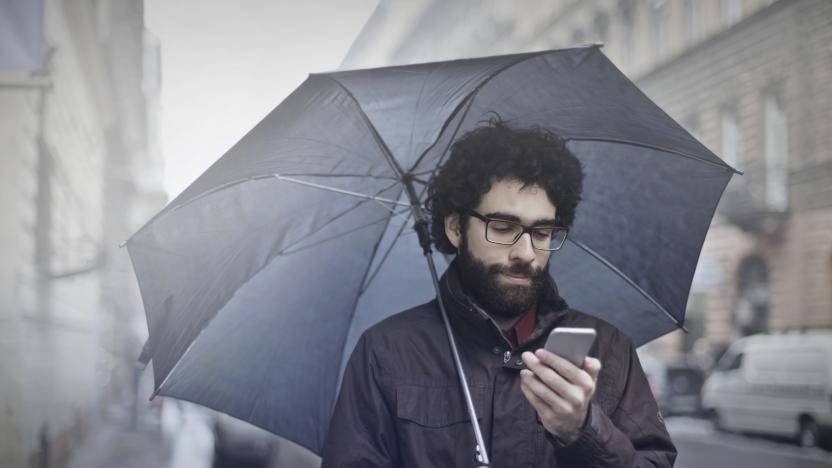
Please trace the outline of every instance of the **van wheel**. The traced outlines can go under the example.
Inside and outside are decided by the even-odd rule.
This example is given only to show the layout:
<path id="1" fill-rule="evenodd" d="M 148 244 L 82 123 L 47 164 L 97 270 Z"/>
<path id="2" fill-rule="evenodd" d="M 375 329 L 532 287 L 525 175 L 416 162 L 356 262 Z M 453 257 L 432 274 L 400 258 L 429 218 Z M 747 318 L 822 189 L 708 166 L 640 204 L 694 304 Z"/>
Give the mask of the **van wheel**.
<path id="1" fill-rule="evenodd" d="M 800 419 L 800 425 L 798 435 L 798 442 L 801 447 L 817 447 L 819 440 L 819 429 L 817 423 L 812 419 L 808 417 Z"/>
<path id="2" fill-rule="evenodd" d="M 710 409 L 707 413 L 707 417 L 711 422 L 714 429 L 718 431 L 727 431 L 722 423 L 720 416 L 716 409 Z"/>

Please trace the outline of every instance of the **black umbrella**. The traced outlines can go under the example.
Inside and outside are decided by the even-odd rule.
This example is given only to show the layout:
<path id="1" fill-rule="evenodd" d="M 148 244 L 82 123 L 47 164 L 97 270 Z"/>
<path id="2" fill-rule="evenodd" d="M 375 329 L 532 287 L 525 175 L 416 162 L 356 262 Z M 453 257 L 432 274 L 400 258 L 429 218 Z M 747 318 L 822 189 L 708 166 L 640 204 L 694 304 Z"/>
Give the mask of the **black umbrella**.
<path id="1" fill-rule="evenodd" d="M 436 278 L 426 238 L 412 234 L 424 221 L 423 205 L 426 185 L 457 137 L 496 113 L 513 127 L 541 126 L 563 137 L 585 167 L 584 196 L 566 246 L 553 257 L 551 272 L 569 305 L 612 322 L 639 345 L 683 325 L 686 301 L 703 240 L 723 189 L 734 172 L 641 93 L 595 46 L 554 51 L 313 75 L 159 214 L 127 241 L 146 309 L 157 393 L 196 402 L 251 422 L 318 452 L 322 446 L 344 364 L 362 330 L 393 313 L 433 298 Z M 417 266 L 424 250 L 433 276 Z M 485 451 L 473 418 L 479 446 Z"/>

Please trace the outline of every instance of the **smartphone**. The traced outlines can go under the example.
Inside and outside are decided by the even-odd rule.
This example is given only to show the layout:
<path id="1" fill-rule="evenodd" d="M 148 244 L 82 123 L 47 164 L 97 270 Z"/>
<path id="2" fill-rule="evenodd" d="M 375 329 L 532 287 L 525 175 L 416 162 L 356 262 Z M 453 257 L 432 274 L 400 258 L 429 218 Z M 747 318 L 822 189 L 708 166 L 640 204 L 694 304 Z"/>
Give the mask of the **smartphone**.
<path id="1" fill-rule="evenodd" d="M 549 335 L 545 345 L 546 350 L 567 360 L 577 367 L 582 368 L 584 359 L 589 351 L 596 337 L 596 331 L 591 328 L 578 328 L 560 327 L 552 330 Z"/>

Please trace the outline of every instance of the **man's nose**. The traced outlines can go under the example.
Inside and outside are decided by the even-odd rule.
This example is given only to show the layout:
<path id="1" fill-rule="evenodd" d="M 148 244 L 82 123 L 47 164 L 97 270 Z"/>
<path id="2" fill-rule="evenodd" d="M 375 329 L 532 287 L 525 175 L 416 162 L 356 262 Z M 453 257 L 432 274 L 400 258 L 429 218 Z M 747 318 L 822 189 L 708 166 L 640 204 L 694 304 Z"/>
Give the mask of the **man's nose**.
<path id="1" fill-rule="evenodd" d="M 536 253 L 533 247 L 530 233 L 523 233 L 517 241 L 512 247 L 510 254 L 510 260 L 517 260 L 527 262 L 533 261 L 536 257 Z"/>

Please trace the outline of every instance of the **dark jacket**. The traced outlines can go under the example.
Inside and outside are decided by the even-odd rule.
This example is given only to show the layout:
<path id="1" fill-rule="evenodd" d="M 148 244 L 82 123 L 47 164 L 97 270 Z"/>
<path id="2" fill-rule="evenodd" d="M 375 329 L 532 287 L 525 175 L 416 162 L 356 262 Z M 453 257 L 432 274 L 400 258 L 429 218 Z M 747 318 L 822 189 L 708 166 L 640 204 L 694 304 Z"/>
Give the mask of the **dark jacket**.
<path id="1" fill-rule="evenodd" d="M 567 308 L 552 283 L 538 307 L 537 325 L 531 336 L 513 350 L 493 320 L 466 297 L 453 264 L 441 280 L 440 285 L 493 468 L 542 467 L 672 467 L 676 454 L 630 339 L 606 322 Z M 438 306 L 435 300 L 393 316 L 368 329 L 359 340 L 348 363 L 322 455 L 322 467 L 475 467 L 475 441 Z M 550 330 L 557 326 L 596 328 L 597 338 L 589 354 L 603 363 L 587 421 L 578 440 L 567 446 L 560 445 L 543 427 L 520 389 L 521 352 L 542 347 Z"/>

